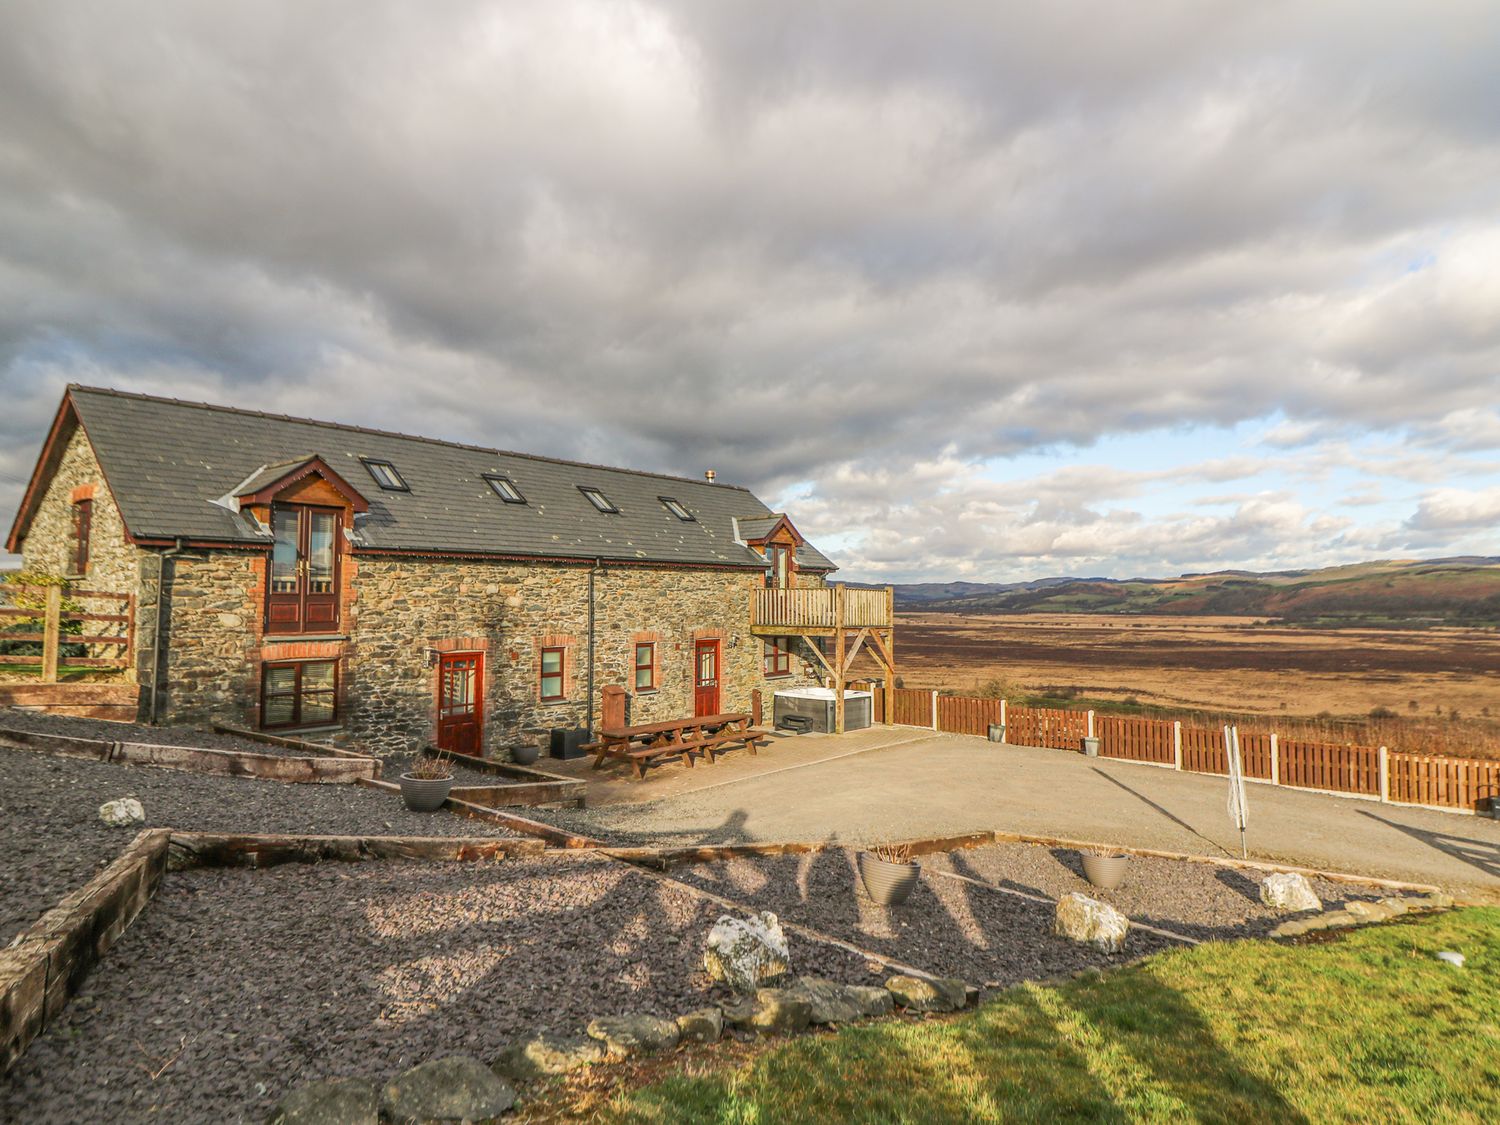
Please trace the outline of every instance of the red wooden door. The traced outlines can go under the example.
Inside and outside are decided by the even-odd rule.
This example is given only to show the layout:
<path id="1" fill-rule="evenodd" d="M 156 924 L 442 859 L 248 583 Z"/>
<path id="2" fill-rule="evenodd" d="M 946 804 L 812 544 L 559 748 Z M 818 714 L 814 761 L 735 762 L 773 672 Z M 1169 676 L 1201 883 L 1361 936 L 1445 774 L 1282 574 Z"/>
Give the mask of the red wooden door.
<path id="1" fill-rule="evenodd" d="M 338 627 L 338 539 L 340 515 L 336 510 L 292 505 L 279 505 L 273 508 L 272 525 L 275 539 L 271 556 L 266 628 L 269 633 L 290 634 L 330 631 Z"/>
<path id="2" fill-rule="evenodd" d="M 481 756 L 483 712 L 482 686 L 483 653 L 452 653 L 439 656 L 437 742 L 439 749 L 455 753 L 476 756 Z"/>
<path id="3" fill-rule="evenodd" d="M 720 671 L 719 667 L 720 645 L 719 640 L 700 640 L 695 642 L 695 675 L 694 712 L 695 716 L 720 714 Z"/>

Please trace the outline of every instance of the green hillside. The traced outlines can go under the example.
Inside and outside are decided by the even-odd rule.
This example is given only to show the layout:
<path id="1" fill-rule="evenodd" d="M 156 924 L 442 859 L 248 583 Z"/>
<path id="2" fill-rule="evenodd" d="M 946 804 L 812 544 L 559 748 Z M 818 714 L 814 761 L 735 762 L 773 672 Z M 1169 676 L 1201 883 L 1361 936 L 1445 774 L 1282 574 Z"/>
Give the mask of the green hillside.
<path id="1" fill-rule="evenodd" d="M 957 596 L 933 595 L 938 584 L 895 588 L 900 608 L 991 614 L 1058 613 L 1155 614 L 1256 617 L 1304 625 L 1345 626 L 1359 625 L 1421 627 L 1435 625 L 1500 626 L 1500 559 L 1456 559 L 1452 560 L 1388 560 L 1319 570 L 1267 573 L 1226 572 L 1165 579 L 1049 579 L 1038 582 L 983 588 L 977 583 Z"/>

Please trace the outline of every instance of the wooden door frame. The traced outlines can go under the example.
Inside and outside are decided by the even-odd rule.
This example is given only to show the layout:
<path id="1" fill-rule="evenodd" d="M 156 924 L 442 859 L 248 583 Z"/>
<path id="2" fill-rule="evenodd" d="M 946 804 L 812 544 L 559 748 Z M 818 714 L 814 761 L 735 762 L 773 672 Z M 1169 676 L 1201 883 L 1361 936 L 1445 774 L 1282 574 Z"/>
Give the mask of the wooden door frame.
<path id="1" fill-rule="evenodd" d="M 332 598 L 334 621 L 327 627 L 336 630 L 342 627 L 342 533 L 345 522 L 345 510 L 325 504 L 273 503 L 269 514 L 274 536 L 276 508 L 297 512 L 297 629 L 285 632 L 272 627 L 271 614 L 273 598 L 290 596 L 274 593 L 274 547 L 266 554 L 265 601 L 263 611 L 263 631 L 266 635 L 293 636 L 307 633 L 307 600 L 309 596 L 310 575 L 301 568 L 309 552 L 313 512 L 330 513 L 334 517 L 332 589 L 327 597 Z"/>
<path id="2" fill-rule="evenodd" d="M 711 646 L 714 652 L 714 681 L 715 705 L 712 710 L 701 712 L 701 714 L 715 714 L 722 713 L 723 699 L 723 665 L 722 661 L 723 647 L 722 638 L 703 638 L 693 640 L 693 674 L 694 714 L 699 716 L 698 699 L 700 676 L 699 654 L 701 649 Z"/>
<path id="3" fill-rule="evenodd" d="M 485 651 L 481 649 L 470 650 L 442 651 L 438 653 L 435 699 L 435 718 L 434 739 L 440 749 L 448 749 L 442 746 L 441 740 L 444 715 L 443 704 L 446 679 L 444 665 L 457 660 L 473 659 L 475 663 L 474 674 L 474 721 L 477 729 L 476 746 L 478 756 L 483 757 L 483 747 L 485 700 Z"/>

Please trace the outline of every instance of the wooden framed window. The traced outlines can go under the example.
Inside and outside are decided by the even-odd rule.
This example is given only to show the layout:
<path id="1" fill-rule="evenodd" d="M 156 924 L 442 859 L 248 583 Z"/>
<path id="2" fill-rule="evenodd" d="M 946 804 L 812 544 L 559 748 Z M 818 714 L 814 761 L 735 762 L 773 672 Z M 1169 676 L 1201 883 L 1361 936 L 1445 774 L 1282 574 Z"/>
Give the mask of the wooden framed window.
<path id="1" fill-rule="evenodd" d="M 634 683 L 637 692 L 657 690 L 655 661 L 656 647 L 654 642 L 639 642 L 634 645 Z"/>
<path id="2" fill-rule="evenodd" d="M 335 723 L 338 717 L 338 661 L 303 661 L 265 664 L 262 668 L 261 701 L 261 728 L 266 729 L 319 726 Z"/>
<path id="3" fill-rule="evenodd" d="M 763 672 L 765 677 L 789 676 L 791 672 L 791 641 L 786 638 L 767 639 L 763 645 Z"/>
<path id="4" fill-rule="evenodd" d="M 72 529 L 73 539 L 72 574 L 78 576 L 86 575 L 88 570 L 92 515 L 92 499 L 84 498 L 73 503 L 73 524 Z"/>
<path id="5" fill-rule="evenodd" d="M 766 563 L 765 585 L 770 588 L 788 588 L 792 585 L 791 576 L 793 569 L 793 553 L 791 547 L 780 544 L 771 544 L 766 547 L 765 553 Z"/>
<path id="6" fill-rule="evenodd" d="M 539 689 L 539 697 L 542 702 L 555 702 L 565 699 L 566 665 L 566 647 L 546 647 L 541 650 Z"/>

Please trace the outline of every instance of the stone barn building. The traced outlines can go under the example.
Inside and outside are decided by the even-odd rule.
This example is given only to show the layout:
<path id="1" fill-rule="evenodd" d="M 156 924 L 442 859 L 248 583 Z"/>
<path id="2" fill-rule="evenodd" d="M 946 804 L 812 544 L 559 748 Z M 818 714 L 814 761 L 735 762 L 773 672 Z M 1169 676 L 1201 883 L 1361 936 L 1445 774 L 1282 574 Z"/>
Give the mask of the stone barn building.
<path id="1" fill-rule="evenodd" d="M 829 586 L 833 563 L 747 490 L 730 485 L 592 465 L 240 409 L 75 386 L 63 399 L 8 538 L 29 573 L 61 577 L 90 590 L 133 595 L 128 677 L 139 682 L 141 717 L 163 723 L 227 722 L 270 731 L 309 732 L 388 753 L 432 743 L 461 753 L 497 754 L 529 728 L 594 728 L 604 685 L 627 689 L 631 723 L 750 708 L 752 692 L 826 684 L 865 643 L 888 664 L 893 644 L 890 592 Z"/>

